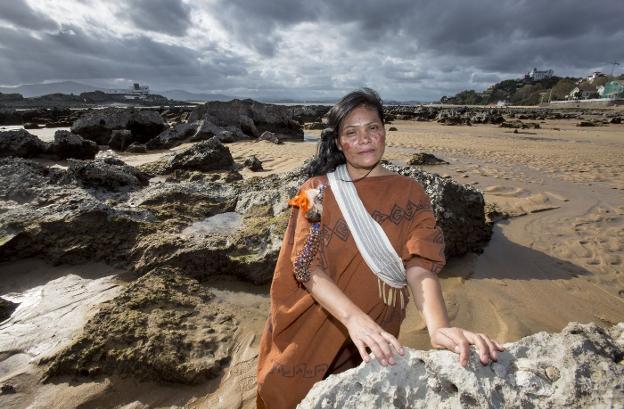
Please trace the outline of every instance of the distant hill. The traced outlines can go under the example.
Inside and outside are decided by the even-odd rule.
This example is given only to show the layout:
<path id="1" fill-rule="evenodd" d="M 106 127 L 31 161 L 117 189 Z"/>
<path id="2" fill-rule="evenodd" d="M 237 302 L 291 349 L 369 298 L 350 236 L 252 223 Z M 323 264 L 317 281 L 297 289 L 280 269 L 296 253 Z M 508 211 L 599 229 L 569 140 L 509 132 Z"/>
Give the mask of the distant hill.
<path id="1" fill-rule="evenodd" d="M 91 92 L 96 90 L 97 88 L 89 85 L 72 81 L 62 81 L 64 82 L 59 82 L 43 84 L 29 84 L 16 87 L 0 87 L 0 93 L 9 94 L 21 94 L 24 98 L 37 97 L 52 94 L 71 94 L 78 95 L 84 92 Z"/>
<path id="2" fill-rule="evenodd" d="M 552 77 L 537 81 L 522 79 L 511 79 L 502 81 L 491 86 L 484 91 L 480 92 L 473 90 L 464 90 L 451 97 L 444 96 L 440 99 L 440 103 L 447 104 L 474 105 L 482 105 L 495 104 L 500 101 L 504 101 L 512 105 L 535 105 L 540 104 L 541 94 L 552 89 L 551 100 L 561 100 L 574 89 L 579 78 L 551 76 Z"/>

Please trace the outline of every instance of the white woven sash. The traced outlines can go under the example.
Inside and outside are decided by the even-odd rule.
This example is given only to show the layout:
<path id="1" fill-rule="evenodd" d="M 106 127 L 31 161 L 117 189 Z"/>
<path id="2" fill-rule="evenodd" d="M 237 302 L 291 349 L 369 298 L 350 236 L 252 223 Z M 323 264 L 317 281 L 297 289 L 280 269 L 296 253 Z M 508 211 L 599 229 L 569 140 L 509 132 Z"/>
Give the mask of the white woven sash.
<path id="1" fill-rule="evenodd" d="M 403 262 L 392 245 L 383 229 L 369 214 L 362 202 L 344 164 L 338 166 L 335 171 L 327 174 L 333 194 L 353 237 L 357 247 L 364 260 L 372 271 L 384 282 L 390 286 L 396 288 L 404 287 L 407 283 Z"/>

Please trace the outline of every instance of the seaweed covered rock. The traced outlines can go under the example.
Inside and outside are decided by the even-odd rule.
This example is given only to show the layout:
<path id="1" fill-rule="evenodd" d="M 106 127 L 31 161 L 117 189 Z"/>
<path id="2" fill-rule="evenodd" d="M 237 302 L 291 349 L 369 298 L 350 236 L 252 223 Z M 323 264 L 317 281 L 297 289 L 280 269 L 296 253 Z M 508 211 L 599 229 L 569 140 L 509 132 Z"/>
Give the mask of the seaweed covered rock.
<path id="1" fill-rule="evenodd" d="M 588 324 L 571 323 L 559 334 L 541 332 L 506 345 L 506 351 L 499 354 L 497 362 L 482 366 L 474 349 L 466 369 L 459 366 L 457 354 L 447 351 L 418 351 L 407 348 L 405 357 L 398 357 L 396 365 L 383 367 L 374 360 L 316 383 L 305 399 L 299 404 L 298 408 L 356 408 L 361 409 L 386 407 L 407 408 L 573 408 L 618 408 L 624 401 L 624 322 L 605 330 L 592 323 Z"/>
<path id="2" fill-rule="evenodd" d="M 168 269 L 160 269 L 148 273 L 132 283 L 116 298 L 101 305 L 99 312 L 86 323 L 83 333 L 70 346 L 53 356 L 42 360 L 41 364 L 46 365 L 45 373 L 46 381 L 57 375 L 91 376 L 116 374 L 143 380 L 167 381 L 188 384 L 197 384 L 218 376 L 229 362 L 237 324 L 232 314 L 214 300 L 214 295 L 195 280 Z"/>

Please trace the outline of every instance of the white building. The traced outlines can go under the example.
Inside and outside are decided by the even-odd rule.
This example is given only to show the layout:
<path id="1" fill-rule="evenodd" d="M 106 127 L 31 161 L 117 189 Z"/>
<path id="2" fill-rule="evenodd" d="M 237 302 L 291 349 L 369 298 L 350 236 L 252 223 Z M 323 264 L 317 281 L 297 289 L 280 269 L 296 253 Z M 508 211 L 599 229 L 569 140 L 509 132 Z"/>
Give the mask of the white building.
<path id="1" fill-rule="evenodd" d="M 546 70 L 542 71 L 537 70 L 537 68 L 533 68 L 525 77 L 525 78 L 530 79 L 534 81 L 537 81 L 549 78 L 553 76 L 555 72 L 551 69 Z"/>

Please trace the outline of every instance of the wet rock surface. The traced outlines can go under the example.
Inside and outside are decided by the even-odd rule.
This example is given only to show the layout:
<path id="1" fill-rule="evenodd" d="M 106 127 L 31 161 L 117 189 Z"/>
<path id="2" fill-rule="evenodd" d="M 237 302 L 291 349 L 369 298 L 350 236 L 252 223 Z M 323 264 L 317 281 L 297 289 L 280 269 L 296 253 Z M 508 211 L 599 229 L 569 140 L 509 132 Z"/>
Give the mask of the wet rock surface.
<path id="1" fill-rule="evenodd" d="M 215 296 L 192 278 L 186 277 L 173 270 L 163 268 L 150 272 L 128 285 L 119 296 L 108 302 L 101 304 L 99 312 L 88 321 L 81 336 L 68 347 L 53 356 L 40 360 L 45 367 L 45 381 L 59 375 L 92 376 L 117 374 L 143 380 L 153 380 L 193 384 L 197 384 L 220 375 L 223 367 L 229 364 L 237 323 L 232 314 L 213 300 Z"/>
<path id="2" fill-rule="evenodd" d="M 506 351 L 499 354 L 498 361 L 485 366 L 480 363 L 474 348 L 466 369 L 459 367 L 457 355 L 448 351 L 418 351 L 407 348 L 405 356 L 397 358 L 397 365 L 383 367 L 375 361 L 336 375 L 316 384 L 297 408 L 537 408 L 557 408 L 618 407 L 624 400 L 624 322 L 605 330 L 592 323 L 588 324 L 570 323 L 560 334 L 541 332 L 506 345 Z"/>
<path id="3" fill-rule="evenodd" d="M 100 260 L 125 266 L 132 271 L 142 274 L 161 266 L 181 269 L 186 274 L 200 279 L 222 274 L 257 283 L 270 281 L 289 215 L 287 200 L 294 196 L 306 177 L 303 168 L 284 175 L 240 180 L 231 170 L 206 172 L 181 170 L 185 173 L 168 175 L 167 181 L 148 185 L 148 174 L 111 157 L 89 161 L 69 160 L 68 170 L 49 167 L 24 159 L 0 159 L 0 207 L 0 260 L 11 260 L 37 255 L 53 263 L 75 263 Z M 480 251 L 488 240 L 492 228 L 485 220 L 483 195 L 475 189 L 410 167 L 389 167 L 394 171 L 413 177 L 423 185 L 432 200 L 435 215 L 444 232 L 447 245 L 447 256 L 461 255 L 469 251 Z M 241 225 L 226 234 L 207 234 L 199 230 L 192 234 L 194 224 L 226 212 L 234 212 L 241 216 Z"/>

